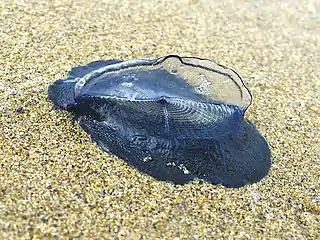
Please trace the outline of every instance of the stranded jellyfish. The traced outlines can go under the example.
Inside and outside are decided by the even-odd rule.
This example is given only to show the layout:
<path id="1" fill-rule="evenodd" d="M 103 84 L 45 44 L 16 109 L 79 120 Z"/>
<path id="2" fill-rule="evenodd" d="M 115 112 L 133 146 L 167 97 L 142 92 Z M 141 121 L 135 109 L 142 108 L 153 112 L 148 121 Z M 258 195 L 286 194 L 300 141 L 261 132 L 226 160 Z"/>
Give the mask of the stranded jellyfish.
<path id="1" fill-rule="evenodd" d="M 271 164 L 268 144 L 255 127 L 249 122 L 244 119 L 245 112 L 251 103 L 252 98 L 250 92 L 238 74 L 233 70 L 209 60 L 192 57 L 182 57 L 170 55 L 152 60 L 136 60 L 122 61 L 118 60 L 96 61 L 83 66 L 73 68 L 66 79 L 55 81 L 48 89 L 49 97 L 57 109 L 70 111 L 77 120 L 82 129 L 88 133 L 93 141 L 106 151 L 119 157 L 138 170 L 150 175 L 159 180 L 169 181 L 178 184 L 182 184 L 197 178 L 213 184 L 221 184 L 227 187 L 241 187 L 248 183 L 257 182 L 267 174 Z"/>

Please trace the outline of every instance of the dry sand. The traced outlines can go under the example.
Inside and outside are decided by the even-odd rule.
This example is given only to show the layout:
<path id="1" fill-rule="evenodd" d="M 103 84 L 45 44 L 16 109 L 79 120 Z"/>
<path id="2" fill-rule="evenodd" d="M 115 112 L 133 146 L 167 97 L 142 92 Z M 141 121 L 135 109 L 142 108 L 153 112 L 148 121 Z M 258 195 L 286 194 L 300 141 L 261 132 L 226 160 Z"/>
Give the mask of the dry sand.
<path id="1" fill-rule="evenodd" d="M 0 239 L 53 238 L 118 239 L 320 239 L 320 167 L 319 163 L 320 93 L 320 1 L 258 1 L 230 0 L 225 2 L 204 0 L 154 1 L 116 1 L 112 0 L 78 1 L 0 1 Z M 155 57 L 173 53 L 185 56 L 196 56 L 213 59 L 237 70 L 248 85 L 254 96 L 254 102 L 248 111 L 247 118 L 252 121 L 267 139 L 271 148 L 273 165 L 269 175 L 261 182 L 238 189 L 229 189 L 204 183 L 195 182 L 182 186 L 157 181 L 134 170 L 120 159 L 108 155 L 90 141 L 89 137 L 76 125 L 72 125 L 67 113 L 55 111 L 47 97 L 47 86 L 55 80 L 66 76 L 69 68 L 100 59 L 129 59 Z"/>

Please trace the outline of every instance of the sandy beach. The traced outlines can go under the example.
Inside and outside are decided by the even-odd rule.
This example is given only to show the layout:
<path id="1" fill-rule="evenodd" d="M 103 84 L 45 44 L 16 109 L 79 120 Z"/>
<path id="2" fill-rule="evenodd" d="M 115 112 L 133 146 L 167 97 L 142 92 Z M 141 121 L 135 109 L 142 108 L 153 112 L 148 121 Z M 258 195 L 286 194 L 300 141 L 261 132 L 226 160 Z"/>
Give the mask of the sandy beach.
<path id="1" fill-rule="evenodd" d="M 320 239 L 320 233 L 320 44 L 320 1 L 269 1 L 265 0 L 251 1 L 240 0 L 214 1 L 206 0 L 154 1 L 69 0 L 45 1 L 0 1 L 0 239 L 254 239 Z M 96 60 L 154 58 L 168 54 L 208 58 L 234 69 L 239 73 L 253 94 L 253 102 L 246 115 L 268 141 L 272 156 L 272 166 L 268 175 L 260 182 L 235 189 L 212 185 L 205 182 L 195 181 L 181 186 L 159 181 L 135 170 L 123 161 L 102 151 L 77 124 L 73 124 L 68 113 L 55 110 L 48 99 L 47 88 L 53 81 L 66 77 L 70 69 Z"/>

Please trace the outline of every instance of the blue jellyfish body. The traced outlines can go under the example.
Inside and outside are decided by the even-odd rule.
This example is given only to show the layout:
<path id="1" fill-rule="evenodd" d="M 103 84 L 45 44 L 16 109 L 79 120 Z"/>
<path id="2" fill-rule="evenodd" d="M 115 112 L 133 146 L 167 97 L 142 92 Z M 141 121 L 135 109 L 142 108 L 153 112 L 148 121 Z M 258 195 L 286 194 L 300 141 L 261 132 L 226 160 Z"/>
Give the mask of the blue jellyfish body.
<path id="1" fill-rule="evenodd" d="M 244 115 L 251 102 L 251 94 L 237 73 L 230 69 L 209 60 L 196 58 L 185 58 L 171 55 L 153 60 L 135 60 L 125 61 L 113 60 L 93 62 L 85 66 L 73 68 L 70 72 L 68 78 L 54 82 L 48 89 L 49 97 L 57 108 L 70 111 L 76 116 L 81 127 L 90 134 L 92 140 L 108 152 L 118 156 L 137 169 L 158 179 L 182 184 L 196 178 L 203 179 L 214 184 L 222 184 L 228 187 L 240 187 L 259 180 L 267 174 L 270 167 L 270 151 L 266 142 L 253 125 L 244 120 Z"/>

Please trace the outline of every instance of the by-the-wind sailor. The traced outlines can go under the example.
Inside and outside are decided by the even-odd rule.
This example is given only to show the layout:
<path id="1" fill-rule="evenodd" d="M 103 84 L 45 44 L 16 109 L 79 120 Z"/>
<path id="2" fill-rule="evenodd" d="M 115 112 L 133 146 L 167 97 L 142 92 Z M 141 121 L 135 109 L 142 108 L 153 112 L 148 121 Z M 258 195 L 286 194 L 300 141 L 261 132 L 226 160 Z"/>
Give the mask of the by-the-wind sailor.
<path id="1" fill-rule="evenodd" d="M 196 177 L 214 184 L 221 184 L 228 187 L 241 187 L 248 183 L 257 182 L 267 174 L 271 164 L 269 147 L 265 140 L 251 123 L 244 120 L 244 115 L 251 102 L 251 94 L 239 76 L 235 71 L 209 60 L 191 57 L 182 57 L 171 55 L 153 60 L 131 60 L 127 61 L 113 60 L 93 62 L 85 66 L 73 68 L 70 72 L 68 78 L 54 82 L 49 88 L 49 98 L 58 109 L 68 110 L 76 116 L 81 127 L 91 136 L 92 140 L 108 152 L 118 156 L 139 170 L 161 180 L 170 181 L 179 184 L 185 183 Z"/>

